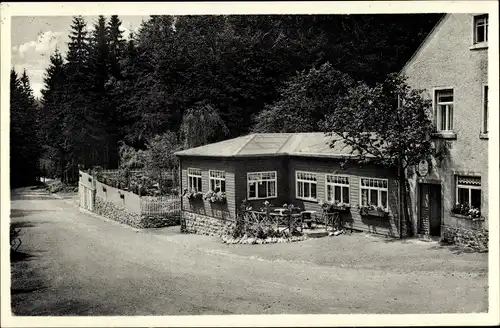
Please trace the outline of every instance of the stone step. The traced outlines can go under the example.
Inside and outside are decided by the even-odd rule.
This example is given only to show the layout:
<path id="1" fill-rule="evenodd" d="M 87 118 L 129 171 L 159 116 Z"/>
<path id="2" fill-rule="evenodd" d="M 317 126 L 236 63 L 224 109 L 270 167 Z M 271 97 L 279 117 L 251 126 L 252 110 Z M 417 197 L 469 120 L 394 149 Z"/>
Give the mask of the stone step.
<path id="1" fill-rule="evenodd" d="M 324 231 L 304 231 L 304 235 L 308 238 L 319 238 L 323 237 L 328 236 L 328 232 Z"/>

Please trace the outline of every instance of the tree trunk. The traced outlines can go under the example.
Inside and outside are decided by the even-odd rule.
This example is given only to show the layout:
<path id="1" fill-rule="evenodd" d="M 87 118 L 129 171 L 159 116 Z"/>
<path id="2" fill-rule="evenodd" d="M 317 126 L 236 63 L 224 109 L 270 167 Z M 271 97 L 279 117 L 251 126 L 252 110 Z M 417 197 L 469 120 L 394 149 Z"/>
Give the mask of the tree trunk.
<path id="1" fill-rule="evenodd" d="M 400 238 L 406 237 L 408 234 L 408 227 L 409 217 L 407 204 L 406 181 L 407 183 L 406 176 L 406 172 L 403 167 L 401 159 L 398 162 L 399 189 L 400 199 L 400 225 L 399 230 Z"/>

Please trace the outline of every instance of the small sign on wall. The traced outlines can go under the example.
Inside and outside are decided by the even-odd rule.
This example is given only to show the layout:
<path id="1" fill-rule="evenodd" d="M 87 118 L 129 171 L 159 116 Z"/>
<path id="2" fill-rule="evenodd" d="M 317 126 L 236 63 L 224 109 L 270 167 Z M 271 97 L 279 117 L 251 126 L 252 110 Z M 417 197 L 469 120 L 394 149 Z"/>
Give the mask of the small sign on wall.
<path id="1" fill-rule="evenodd" d="M 420 177 L 425 177 L 429 172 L 429 164 L 426 160 L 422 160 L 417 166 L 417 171 Z"/>

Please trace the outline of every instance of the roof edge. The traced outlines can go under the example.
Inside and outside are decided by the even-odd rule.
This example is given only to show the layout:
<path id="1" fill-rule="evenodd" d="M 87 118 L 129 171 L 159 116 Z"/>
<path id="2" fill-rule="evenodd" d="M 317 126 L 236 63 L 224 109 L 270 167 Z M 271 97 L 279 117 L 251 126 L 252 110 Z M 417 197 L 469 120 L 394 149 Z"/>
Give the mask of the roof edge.
<path id="1" fill-rule="evenodd" d="M 234 155 L 236 155 L 250 142 L 254 139 L 255 139 L 255 138 L 257 134 L 253 133 L 255 134 L 252 134 L 250 138 L 241 146 L 234 152 Z"/>
<path id="2" fill-rule="evenodd" d="M 435 25 L 413 54 L 400 71 L 399 73 L 400 75 L 406 71 L 406 70 L 413 62 L 418 56 L 423 49 L 428 43 L 435 34 L 437 32 L 438 28 L 442 26 L 445 20 L 452 16 L 451 15 L 450 13 L 445 13 Z"/>

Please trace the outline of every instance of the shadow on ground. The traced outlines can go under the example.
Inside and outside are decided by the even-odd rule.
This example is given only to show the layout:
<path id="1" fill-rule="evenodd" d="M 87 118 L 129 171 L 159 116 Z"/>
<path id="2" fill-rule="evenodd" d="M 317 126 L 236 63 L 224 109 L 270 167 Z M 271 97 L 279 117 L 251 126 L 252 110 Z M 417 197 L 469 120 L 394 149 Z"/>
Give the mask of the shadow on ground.
<path id="1" fill-rule="evenodd" d="M 454 254 L 459 255 L 465 253 L 482 253 L 486 252 L 484 251 L 470 247 L 462 246 L 454 244 L 450 244 L 441 242 L 439 245 L 433 246 L 432 245 L 431 249 L 436 250 L 442 249 L 446 249 L 453 253 Z"/>
<path id="2" fill-rule="evenodd" d="M 10 253 L 10 257 L 11 263 L 15 263 L 23 261 L 29 261 L 35 258 L 36 258 L 36 256 L 31 254 L 19 251 L 15 251 L 11 249 Z"/>
<path id="3" fill-rule="evenodd" d="M 11 218 L 18 218 L 33 215 L 40 214 L 38 213 L 50 212 L 50 210 L 32 210 L 16 209 L 12 209 L 10 214 Z"/>

